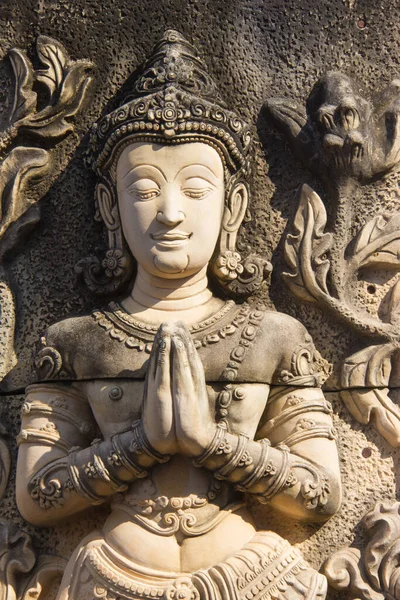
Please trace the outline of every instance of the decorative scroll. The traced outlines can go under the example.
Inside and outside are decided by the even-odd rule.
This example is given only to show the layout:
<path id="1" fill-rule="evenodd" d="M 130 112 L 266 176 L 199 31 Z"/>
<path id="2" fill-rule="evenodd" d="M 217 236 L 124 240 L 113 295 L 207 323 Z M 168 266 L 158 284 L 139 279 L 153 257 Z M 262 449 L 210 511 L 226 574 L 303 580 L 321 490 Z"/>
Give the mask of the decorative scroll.
<path id="1" fill-rule="evenodd" d="M 370 539 L 365 548 L 345 548 L 333 554 L 325 563 L 323 569 L 330 585 L 336 589 L 344 592 L 347 597 L 356 600 L 393 600 L 400 597 L 400 570 L 399 566 L 400 550 L 400 503 L 385 503 L 381 502 L 376 505 L 373 510 L 366 514 L 362 522 Z"/>
<path id="2" fill-rule="evenodd" d="M 66 565 L 66 560 L 56 556 L 48 556 L 44 555 L 37 559 L 32 544 L 31 538 L 27 533 L 20 530 L 13 524 L 5 520 L 0 520 L 0 600 L 44 600 L 48 597 L 53 581 L 61 577 Z"/>

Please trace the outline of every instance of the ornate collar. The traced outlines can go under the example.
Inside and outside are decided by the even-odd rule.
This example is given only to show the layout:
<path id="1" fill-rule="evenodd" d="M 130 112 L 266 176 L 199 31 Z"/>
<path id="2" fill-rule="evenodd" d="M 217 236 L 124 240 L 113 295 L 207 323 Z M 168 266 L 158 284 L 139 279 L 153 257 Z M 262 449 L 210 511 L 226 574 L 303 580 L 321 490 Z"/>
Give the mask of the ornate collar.
<path id="1" fill-rule="evenodd" d="M 112 301 L 107 307 L 93 312 L 92 316 L 99 326 L 109 333 L 111 338 L 123 343 L 128 347 L 140 351 L 151 352 L 152 342 L 159 327 L 144 322 L 137 319 L 125 311 L 121 305 Z M 225 303 L 219 311 L 207 319 L 189 326 L 189 330 L 193 336 L 196 347 L 205 346 L 210 343 L 214 343 L 234 333 L 250 310 L 248 305 L 238 306 L 231 300 Z M 229 313 L 233 313 L 231 319 L 221 327 L 209 333 L 204 333 L 225 318 Z"/>

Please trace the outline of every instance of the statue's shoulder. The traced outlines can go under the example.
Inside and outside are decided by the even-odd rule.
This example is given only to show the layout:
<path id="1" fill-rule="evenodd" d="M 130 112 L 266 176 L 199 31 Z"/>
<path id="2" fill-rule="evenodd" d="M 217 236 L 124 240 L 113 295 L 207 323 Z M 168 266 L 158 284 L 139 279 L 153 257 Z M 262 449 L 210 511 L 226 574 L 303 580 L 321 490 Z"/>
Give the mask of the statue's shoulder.
<path id="1" fill-rule="evenodd" d="M 37 344 L 34 359 L 34 365 L 38 380 L 61 379 L 75 379 L 80 376 L 76 371 L 77 358 L 81 360 L 91 355 L 97 345 L 96 341 L 98 334 L 93 314 L 66 318 L 51 325 L 43 332 Z"/>
<path id="2" fill-rule="evenodd" d="M 43 333 L 38 344 L 34 362 L 38 380 L 43 381 L 51 379 L 78 380 L 113 378 L 128 378 L 143 379 L 145 375 L 145 366 L 151 347 L 152 336 L 150 332 L 145 332 L 141 335 L 135 337 L 132 332 L 123 329 L 118 322 L 114 305 L 94 311 L 87 315 L 64 319 L 52 325 Z"/>
<path id="3" fill-rule="evenodd" d="M 237 377 L 243 380 L 257 381 L 279 385 L 318 386 L 322 378 L 321 371 L 321 364 L 322 360 L 315 348 L 312 338 L 305 327 L 296 319 L 286 314 L 260 307 L 254 309 L 250 308 L 248 318 L 243 329 L 239 344 L 243 345 L 243 350 L 236 351 L 236 355 L 243 353 L 242 364 L 238 370 Z"/>

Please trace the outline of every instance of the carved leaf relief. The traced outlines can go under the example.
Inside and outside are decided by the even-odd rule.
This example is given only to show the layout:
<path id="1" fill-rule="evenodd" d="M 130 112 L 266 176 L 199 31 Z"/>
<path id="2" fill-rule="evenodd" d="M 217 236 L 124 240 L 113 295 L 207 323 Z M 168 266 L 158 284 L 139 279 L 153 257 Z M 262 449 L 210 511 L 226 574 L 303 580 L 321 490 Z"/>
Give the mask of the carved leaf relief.
<path id="1" fill-rule="evenodd" d="M 396 348 L 396 344 L 383 344 L 370 346 L 353 355 L 344 361 L 341 374 L 341 384 L 345 389 L 340 394 L 342 399 L 352 416 L 359 422 L 364 424 L 373 423 L 381 435 L 394 447 L 398 447 L 400 443 L 400 408 L 390 399 L 388 386 L 391 369 L 391 357 Z"/>
<path id="2" fill-rule="evenodd" d="M 13 51 L 13 65 L 17 84 L 16 97 L 16 106 L 18 110 L 13 115 L 13 128 L 24 127 L 42 137 L 58 137 L 64 135 L 73 129 L 73 124 L 68 120 L 77 113 L 81 107 L 92 79 L 93 65 L 88 61 L 71 61 L 63 45 L 57 41 L 45 36 L 40 36 L 37 41 L 37 50 L 39 58 L 46 68 L 34 72 L 30 62 L 21 51 Z M 31 90 L 34 82 L 42 83 L 47 89 L 49 96 L 49 103 L 43 108 L 36 112 L 36 94 Z M 26 96 L 29 101 L 27 111 L 27 102 L 23 102 Z M 20 107 L 25 108 L 23 112 Z"/>
<path id="3" fill-rule="evenodd" d="M 19 530 L 15 524 L 2 519 L 0 523 L 0 600 L 28 600 L 37 599 L 45 600 L 53 581 L 62 575 L 67 561 L 61 557 L 44 555 L 37 559 L 32 544 L 32 539 L 26 532 Z"/>
<path id="4" fill-rule="evenodd" d="M 326 210 L 319 196 L 308 185 L 303 185 L 301 189 L 299 206 L 293 224 L 294 233 L 288 234 L 285 243 L 284 251 L 286 261 L 292 272 L 287 272 L 283 274 L 284 279 L 293 292 L 302 299 L 313 303 L 321 296 L 328 294 L 326 279 L 330 266 L 330 261 L 325 257 L 332 244 L 332 237 L 330 233 L 325 233 L 326 219 Z"/>
<path id="5" fill-rule="evenodd" d="M 38 71 L 37 76 L 37 80 L 45 83 L 49 90 L 51 97 L 56 90 L 60 88 L 62 82 L 64 77 L 64 73 L 68 60 L 68 55 L 63 45 L 57 41 L 45 36 L 39 36 L 37 44 L 37 49 L 38 55 L 42 63 L 46 65 L 46 69 Z"/>
<path id="6" fill-rule="evenodd" d="M 388 215 L 378 215 L 373 218 L 362 228 L 357 237 L 352 261 L 356 268 L 380 267 L 381 268 L 400 268 L 400 214 L 396 213 Z"/>
<path id="7" fill-rule="evenodd" d="M 13 68 L 15 79 L 15 92 L 13 108 L 10 117 L 10 122 L 12 123 L 24 118 L 35 110 L 37 101 L 37 94 L 33 91 L 34 77 L 32 65 L 25 52 L 18 49 L 11 49 L 9 55 Z"/>

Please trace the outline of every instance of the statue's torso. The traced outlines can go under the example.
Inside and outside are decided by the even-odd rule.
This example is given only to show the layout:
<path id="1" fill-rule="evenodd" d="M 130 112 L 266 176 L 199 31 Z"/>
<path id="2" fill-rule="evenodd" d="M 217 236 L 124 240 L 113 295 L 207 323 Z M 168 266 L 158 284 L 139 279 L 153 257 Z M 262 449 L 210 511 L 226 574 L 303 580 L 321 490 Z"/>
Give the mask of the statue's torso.
<path id="1" fill-rule="evenodd" d="M 144 565 L 178 571 L 194 571 L 223 559 L 243 547 L 254 534 L 255 528 L 243 502 L 231 485 L 216 480 L 210 472 L 194 467 L 190 459 L 176 454 L 168 463 L 157 466 L 146 479 L 135 481 L 126 493 L 115 496 L 112 502 L 112 512 L 103 529 L 106 542 L 130 560 Z M 189 328 L 204 368 L 211 414 L 217 419 L 225 419 L 232 433 L 243 433 L 254 439 L 266 420 L 266 408 L 271 386 L 315 386 L 317 376 L 314 372 L 312 341 L 300 324 L 286 315 L 228 302 L 215 316 Z M 89 405 L 102 438 L 107 439 L 116 433 L 125 431 L 140 417 L 147 363 L 157 328 L 140 323 L 115 304 L 90 316 L 68 319 L 52 326 L 42 339 L 37 361 L 40 379 L 73 380 L 72 385 Z M 233 539 L 230 531 L 236 531 Z"/>

